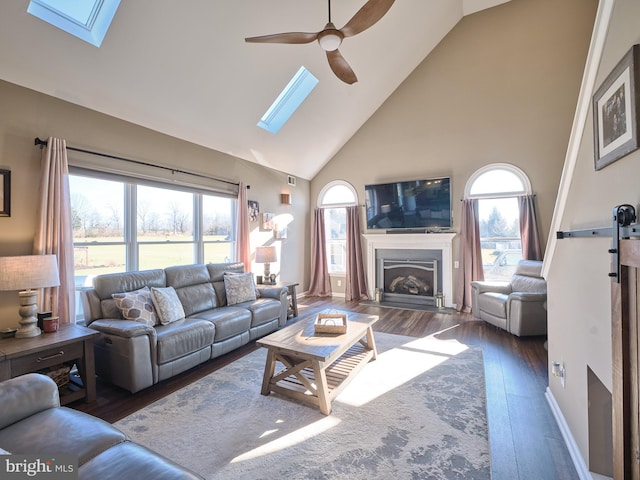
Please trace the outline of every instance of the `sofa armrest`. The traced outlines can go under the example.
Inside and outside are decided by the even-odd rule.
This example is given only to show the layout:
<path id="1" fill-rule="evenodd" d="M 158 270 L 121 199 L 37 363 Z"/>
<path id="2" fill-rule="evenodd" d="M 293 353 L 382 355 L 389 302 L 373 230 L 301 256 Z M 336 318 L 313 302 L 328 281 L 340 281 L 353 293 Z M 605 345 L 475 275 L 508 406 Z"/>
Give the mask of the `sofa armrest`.
<path id="1" fill-rule="evenodd" d="M 492 292 L 506 294 L 510 294 L 512 290 L 509 282 L 503 282 L 481 281 L 472 281 L 471 284 L 472 288 L 475 292 L 479 294 L 487 292 Z"/>
<path id="2" fill-rule="evenodd" d="M 514 301 L 529 302 L 537 302 L 542 303 L 546 301 L 547 297 L 546 293 L 519 292 L 518 292 L 512 292 L 509 296 L 508 302 Z"/>
<path id="3" fill-rule="evenodd" d="M 0 405 L 2 405 L 2 409 L 0 409 L 0 429 L 4 428 L 25 418 L 44 410 L 60 406 L 58 389 L 56 383 L 49 377 L 45 375 L 30 373 L 13 378 L 0 383 Z"/>
<path id="4" fill-rule="evenodd" d="M 288 292 L 288 289 L 285 287 L 280 287 L 262 288 L 262 286 L 259 290 L 261 297 L 272 298 L 281 301 L 286 300 Z"/>
<path id="5" fill-rule="evenodd" d="M 548 296 L 544 293 L 538 293 L 516 292 L 508 296 L 507 303 L 507 315 L 508 321 L 507 330 L 513 334 L 519 336 L 542 335 L 547 334 L 547 312 L 545 306 L 545 302 Z"/>
<path id="6" fill-rule="evenodd" d="M 141 323 L 129 320 L 111 319 L 101 319 L 95 321 L 90 324 L 89 328 L 94 329 L 106 334 L 127 338 L 131 338 L 146 335 L 152 338 L 155 343 L 156 333 L 155 328 Z"/>

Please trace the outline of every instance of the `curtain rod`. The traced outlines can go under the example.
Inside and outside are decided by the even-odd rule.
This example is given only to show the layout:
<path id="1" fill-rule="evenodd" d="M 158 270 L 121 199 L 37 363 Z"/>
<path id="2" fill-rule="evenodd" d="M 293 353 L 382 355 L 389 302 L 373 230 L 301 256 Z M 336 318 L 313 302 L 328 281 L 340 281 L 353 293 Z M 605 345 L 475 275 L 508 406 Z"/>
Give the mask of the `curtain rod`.
<path id="1" fill-rule="evenodd" d="M 93 155 L 119 160 L 145 166 L 166 170 L 175 173 L 179 173 L 198 177 L 212 180 L 236 186 L 239 186 L 239 183 L 233 182 L 227 180 L 201 174 L 182 170 L 153 164 L 145 162 L 122 157 L 104 153 L 68 146 L 66 148 L 70 150 Z M 41 139 L 36 137 L 33 144 L 42 148 L 47 145 L 47 141 Z M 246 189 L 250 189 L 250 185 L 247 185 Z"/>

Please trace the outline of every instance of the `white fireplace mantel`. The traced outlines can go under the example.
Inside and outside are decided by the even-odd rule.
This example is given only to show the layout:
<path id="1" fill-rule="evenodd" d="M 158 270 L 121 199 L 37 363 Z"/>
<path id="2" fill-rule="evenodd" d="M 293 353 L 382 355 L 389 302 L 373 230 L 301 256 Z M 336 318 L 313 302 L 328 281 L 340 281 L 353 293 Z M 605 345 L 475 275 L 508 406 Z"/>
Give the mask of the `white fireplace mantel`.
<path id="1" fill-rule="evenodd" d="M 366 244 L 367 266 L 367 278 L 370 298 L 374 298 L 373 291 L 375 287 L 376 255 L 376 249 L 391 249 L 440 250 L 442 254 L 442 290 L 446 307 L 453 307 L 453 271 L 452 246 L 455 233 L 426 233 L 412 234 L 407 234 L 363 234 Z"/>

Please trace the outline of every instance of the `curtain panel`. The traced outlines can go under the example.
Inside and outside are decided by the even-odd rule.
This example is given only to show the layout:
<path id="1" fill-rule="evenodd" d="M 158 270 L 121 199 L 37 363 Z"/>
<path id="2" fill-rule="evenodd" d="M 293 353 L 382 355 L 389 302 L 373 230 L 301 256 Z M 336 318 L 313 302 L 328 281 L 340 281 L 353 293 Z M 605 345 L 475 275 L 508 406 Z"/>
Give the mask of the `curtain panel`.
<path id="1" fill-rule="evenodd" d="M 360 222 L 360 218 L 359 211 L 357 206 L 350 206 L 346 208 L 346 275 L 345 298 L 347 301 L 356 300 L 364 300 L 369 299 L 366 278 L 366 274 L 362 250 Z"/>
<path id="2" fill-rule="evenodd" d="M 466 199 L 462 200 L 461 217 L 459 261 L 460 262 L 456 285 L 456 308 L 458 311 L 471 312 L 472 304 L 472 295 L 471 282 L 477 280 L 484 280 L 480 240 L 479 224 L 478 203 L 478 199 Z"/>
<path id="3" fill-rule="evenodd" d="M 314 220 L 312 236 L 311 269 L 310 270 L 311 276 L 310 285 L 307 294 L 309 296 L 315 296 L 324 297 L 331 296 L 332 293 L 326 253 L 326 242 L 324 212 L 323 208 L 316 208 L 314 212 Z"/>
<path id="4" fill-rule="evenodd" d="M 241 181 L 238 187 L 236 239 L 236 261 L 245 263 L 245 272 L 251 272 L 250 230 L 248 204 L 247 189 L 245 183 Z"/>
<path id="5" fill-rule="evenodd" d="M 60 286 L 45 289 L 39 299 L 39 312 L 51 311 L 55 315 L 59 316 L 62 323 L 75 323 L 75 291 L 74 268 L 73 232 L 71 218 L 71 209 L 67 152 L 65 140 L 50 137 L 42 152 L 40 185 L 39 189 L 40 197 L 33 250 L 33 254 L 53 254 L 57 255 L 60 282 Z"/>
<path id="6" fill-rule="evenodd" d="M 539 235 L 535 205 L 535 195 L 523 195 L 518 198 L 520 230 L 523 258 L 529 260 L 542 260 L 542 254 Z"/>

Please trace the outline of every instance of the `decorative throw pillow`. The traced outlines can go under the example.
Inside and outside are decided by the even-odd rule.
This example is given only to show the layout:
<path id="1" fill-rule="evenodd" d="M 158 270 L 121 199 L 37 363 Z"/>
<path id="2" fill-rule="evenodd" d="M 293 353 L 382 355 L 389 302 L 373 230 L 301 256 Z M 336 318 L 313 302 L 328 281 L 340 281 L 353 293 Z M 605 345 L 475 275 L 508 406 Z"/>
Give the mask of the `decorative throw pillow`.
<path id="1" fill-rule="evenodd" d="M 177 295 L 177 293 L 173 287 L 167 287 L 163 288 L 151 287 L 151 296 L 159 318 L 160 323 L 163 325 L 185 318 L 185 314 L 184 309 Z"/>
<path id="2" fill-rule="evenodd" d="M 149 288 L 146 286 L 136 291 L 112 294 L 112 297 L 125 319 L 139 322 L 151 326 L 158 324 L 158 320 Z"/>
<path id="3" fill-rule="evenodd" d="M 224 279 L 225 289 L 228 305 L 233 305 L 247 301 L 256 300 L 256 288 L 253 277 L 253 273 L 236 274 L 225 274 Z"/>
<path id="4" fill-rule="evenodd" d="M 251 273 L 243 272 L 236 272 L 226 271 L 225 270 L 224 275 L 247 275 Z M 256 298 L 257 299 L 261 297 L 261 295 L 260 291 L 255 283 L 255 278 L 253 283 L 255 288 L 255 292 Z"/>

